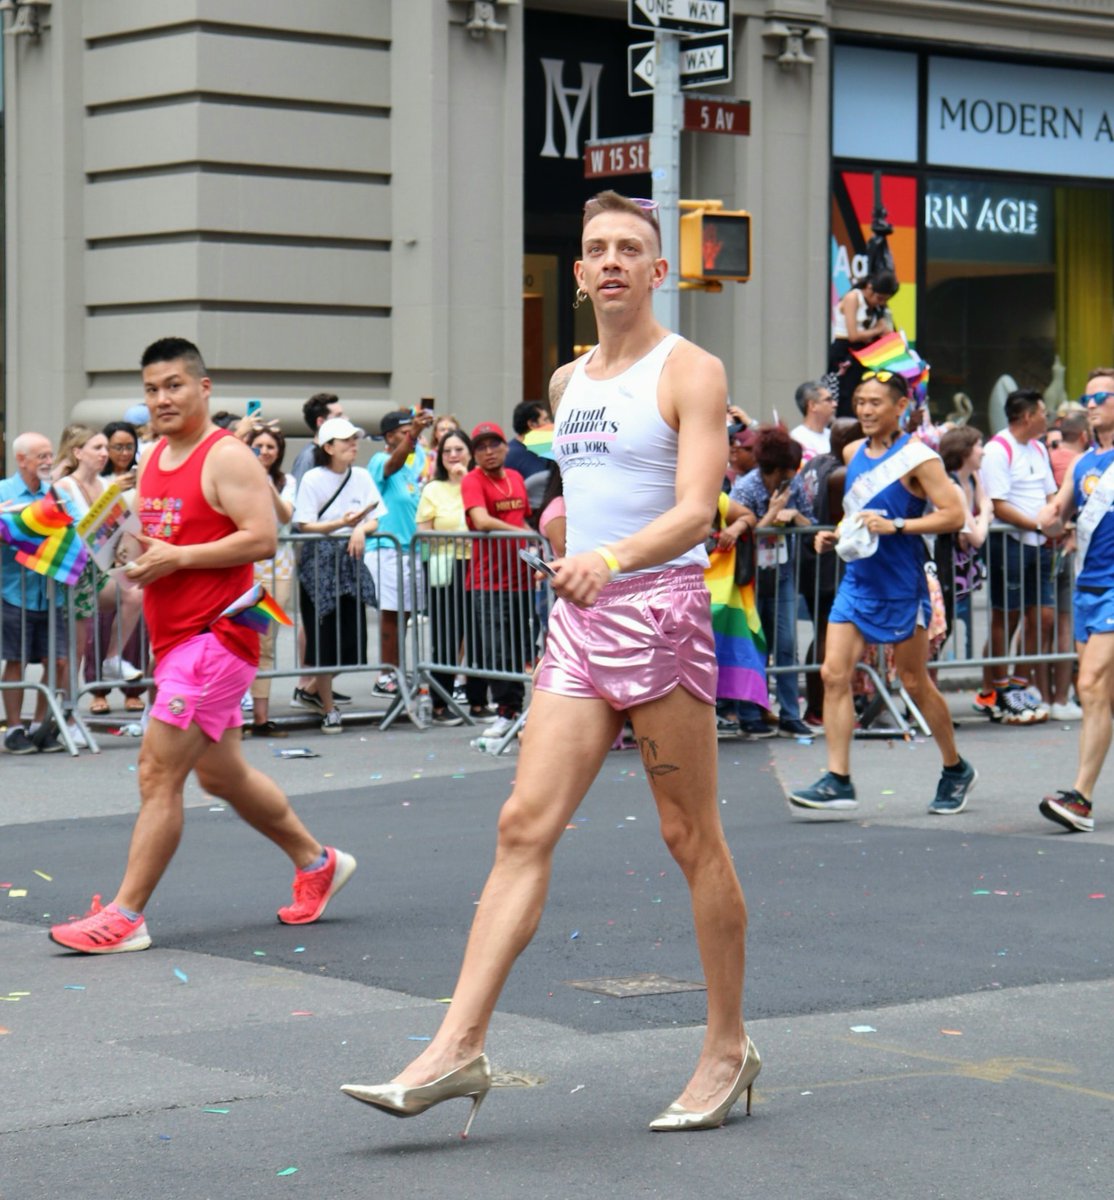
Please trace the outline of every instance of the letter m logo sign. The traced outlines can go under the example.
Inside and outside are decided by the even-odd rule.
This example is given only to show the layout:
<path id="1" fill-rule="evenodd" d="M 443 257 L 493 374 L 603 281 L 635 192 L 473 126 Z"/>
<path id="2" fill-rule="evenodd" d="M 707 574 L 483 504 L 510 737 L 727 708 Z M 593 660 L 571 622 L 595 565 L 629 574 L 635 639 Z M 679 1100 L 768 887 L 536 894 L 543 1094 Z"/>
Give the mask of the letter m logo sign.
<path id="1" fill-rule="evenodd" d="M 586 110 L 589 116 L 589 141 L 598 139 L 598 114 L 599 86 L 603 65 L 580 62 L 580 87 L 568 87 L 563 83 L 565 60 L 541 58 L 546 88 L 546 130 L 545 141 L 540 153 L 541 157 L 576 159 L 581 157 L 581 126 Z M 555 138 L 555 110 L 560 114 L 564 136 L 564 155 L 559 153 Z M 576 105 L 570 109 L 570 101 Z"/>

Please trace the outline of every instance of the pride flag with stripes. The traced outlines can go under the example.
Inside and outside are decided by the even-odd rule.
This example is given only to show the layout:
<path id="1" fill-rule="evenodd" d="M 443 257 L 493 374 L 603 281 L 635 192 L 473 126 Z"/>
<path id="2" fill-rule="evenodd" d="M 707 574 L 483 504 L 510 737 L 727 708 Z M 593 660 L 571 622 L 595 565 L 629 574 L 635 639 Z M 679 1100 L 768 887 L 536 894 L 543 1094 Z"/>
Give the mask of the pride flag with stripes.
<path id="1" fill-rule="evenodd" d="M 756 605 L 753 581 L 741 588 L 735 582 L 735 552 L 733 548 L 729 551 L 714 551 L 709 555 L 710 565 L 705 571 L 705 580 L 711 595 L 711 613 L 718 669 L 717 698 L 750 700 L 764 708 L 770 706 L 765 672 L 767 647 Z"/>
<path id="2" fill-rule="evenodd" d="M 899 330 L 886 335 L 862 349 L 852 350 L 851 353 L 867 371 L 880 371 L 884 370 L 899 374 L 908 379 L 917 380 L 927 371 L 927 365 L 917 352 L 908 346 L 904 334 Z"/>
<path id="3" fill-rule="evenodd" d="M 271 622 L 291 627 L 293 623 L 289 616 L 261 584 L 255 584 L 219 615 L 227 617 L 234 623 L 243 625 L 260 634 L 265 634 Z"/>
<path id="4" fill-rule="evenodd" d="M 88 549 L 74 528 L 72 517 L 65 510 L 54 491 L 50 491 L 25 506 L 0 511 L 0 539 L 13 545 L 16 561 L 23 566 L 45 576 L 49 576 L 68 586 L 75 584 L 89 557 Z"/>

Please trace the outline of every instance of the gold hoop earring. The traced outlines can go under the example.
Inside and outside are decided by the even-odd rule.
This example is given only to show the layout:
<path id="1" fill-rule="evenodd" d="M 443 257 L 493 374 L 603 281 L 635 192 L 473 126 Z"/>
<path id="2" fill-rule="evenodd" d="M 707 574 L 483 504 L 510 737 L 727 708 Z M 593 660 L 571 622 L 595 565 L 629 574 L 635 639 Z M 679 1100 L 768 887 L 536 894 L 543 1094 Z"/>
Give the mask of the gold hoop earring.
<path id="1" fill-rule="evenodd" d="M 583 288 L 578 287 L 576 291 L 574 301 L 572 305 L 574 310 L 578 309 L 582 304 L 588 300 L 588 295 Z"/>

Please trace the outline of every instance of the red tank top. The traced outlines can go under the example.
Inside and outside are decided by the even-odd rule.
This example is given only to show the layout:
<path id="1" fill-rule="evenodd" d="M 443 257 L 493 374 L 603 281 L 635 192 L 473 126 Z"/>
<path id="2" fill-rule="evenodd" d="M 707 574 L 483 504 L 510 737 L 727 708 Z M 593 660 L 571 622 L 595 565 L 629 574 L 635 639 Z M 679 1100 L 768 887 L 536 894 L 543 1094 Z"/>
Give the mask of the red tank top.
<path id="1" fill-rule="evenodd" d="M 247 563 L 236 566 L 176 571 L 144 586 L 144 614 L 154 655 L 158 659 L 175 646 L 209 629 L 224 646 L 246 662 L 259 664 L 259 637 L 253 630 L 218 615 L 253 585 L 253 564 Z M 229 517 L 214 510 L 204 498 L 201 479 L 204 460 L 217 440 L 231 435 L 227 430 L 217 429 L 195 448 L 180 466 L 166 471 L 160 465 L 167 443 L 163 438 L 157 444 L 143 474 L 138 497 L 139 515 L 145 535 L 179 545 L 192 545 L 216 541 L 236 531 L 237 527 Z"/>

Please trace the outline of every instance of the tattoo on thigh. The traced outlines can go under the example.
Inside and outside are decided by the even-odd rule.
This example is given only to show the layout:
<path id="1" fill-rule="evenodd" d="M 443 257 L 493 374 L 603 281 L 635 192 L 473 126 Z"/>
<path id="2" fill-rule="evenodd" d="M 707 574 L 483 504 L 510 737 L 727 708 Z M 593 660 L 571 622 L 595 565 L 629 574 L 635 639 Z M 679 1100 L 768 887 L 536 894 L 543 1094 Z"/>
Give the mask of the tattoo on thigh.
<path id="1" fill-rule="evenodd" d="M 679 767 L 673 763 L 658 762 L 658 747 L 656 742 L 648 737 L 639 737 L 637 741 L 642 759 L 647 775 L 653 777 L 663 776 L 678 771 Z"/>

